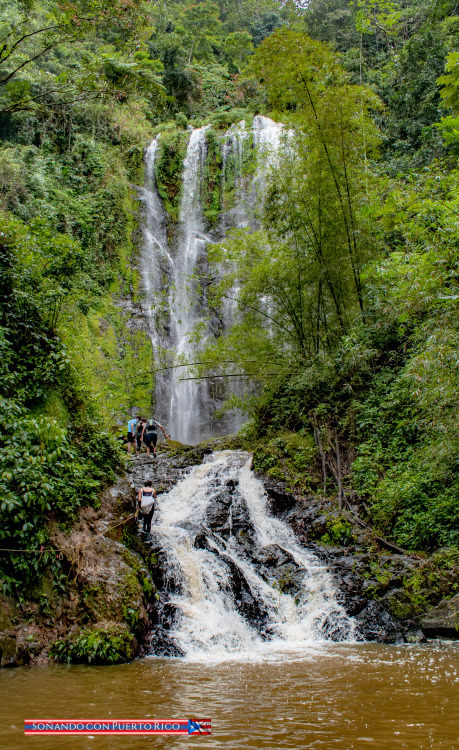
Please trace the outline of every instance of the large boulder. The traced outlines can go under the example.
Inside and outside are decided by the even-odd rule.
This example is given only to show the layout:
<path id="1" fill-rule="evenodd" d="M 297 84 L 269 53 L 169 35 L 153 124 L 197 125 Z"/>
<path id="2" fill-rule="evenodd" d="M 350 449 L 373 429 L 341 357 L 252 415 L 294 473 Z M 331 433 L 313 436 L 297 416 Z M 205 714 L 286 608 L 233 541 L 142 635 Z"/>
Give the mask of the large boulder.
<path id="1" fill-rule="evenodd" d="M 355 616 L 356 626 L 356 635 L 358 639 L 369 641 L 376 641 L 386 643 L 393 643 L 404 642 L 403 631 L 401 624 L 392 617 L 379 602 L 374 601 L 370 601 L 364 609 L 359 614 Z"/>
<path id="2" fill-rule="evenodd" d="M 437 606 L 430 609 L 425 615 L 420 618 L 420 625 L 425 636 L 430 637 L 434 637 L 459 638 L 459 594 L 457 594 L 449 600 L 443 600 Z"/>

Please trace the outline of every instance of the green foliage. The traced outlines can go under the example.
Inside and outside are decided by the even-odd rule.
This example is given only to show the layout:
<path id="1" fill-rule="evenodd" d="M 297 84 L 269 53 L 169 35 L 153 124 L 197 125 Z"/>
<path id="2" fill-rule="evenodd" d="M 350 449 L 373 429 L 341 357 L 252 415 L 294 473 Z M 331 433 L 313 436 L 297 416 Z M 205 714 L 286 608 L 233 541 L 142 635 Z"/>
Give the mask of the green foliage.
<path id="1" fill-rule="evenodd" d="M 442 87 L 440 94 L 445 101 L 446 105 L 452 108 L 455 114 L 457 114 L 459 110 L 459 52 L 450 52 L 447 58 L 445 66 L 446 74 L 439 77 L 438 82 Z"/>
<path id="2" fill-rule="evenodd" d="M 218 365 L 219 358 L 224 364 L 224 373 L 243 372 L 267 384 L 289 368 L 294 373 L 322 351 L 331 352 L 339 339 L 362 313 L 364 300 L 360 271 L 370 253 L 369 230 L 366 217 L 371 196 L 368 158 L 376 149 L 378 137 L 368 109 L 380 107 L 377 98 L 366 88 L 348 85 L 346 74 L 328 48 L 295 31 L 282 30 L 265 39 L 251 59 L 251 68 L 258 76 L 275 115 L 296 128 L 285 135 L 284 142 L 267 176 L 267 186 L 260 231 L 234 230 L 219 246 L 209 249 L 210 260 L 219 268 L 217 279 L 206 279 L 212 306 L 218 309 L 237 287 L 238 320 L 231 330 L 213 341 L 206 340 L 202 360 Z M 207 213 L 213 218 L 218 208 L 218 188 L 210 181 Z"/>
<path id="3" fill-rule="evenodd" d="M 117 625 L 109 625 L 105 627 L 84 630 L 74 639 L 61 640 L 55 641 L 50 650 L 50 656 L 61 662 L 76 663 L 113 664 L 128 661 L 132 656 L 132 636 L 125 627 Z"/>
<path id="4" fill-rule="evenodd" d="M 142 3 L 137 0 L 128 4 L 121 2 L 108 3 L 103 0 L 60 5 L 50 1 L 24 8 L 23 3 L 13 0 L 3 14 L 1 27 L 2 45 L 0 56 L 0 113 L 8 115 L 15 112 L 53 110 L 63 108 L 74 101 L 105 99 L 120 100 L 121 97 L 138 101 L 145 97 L 161 105 L 163 97 L 163 88 L 157 74 L 160 70 L 159 61 L 153 64 L 141 55 L 146 18 Z M 138 50 L 130 60 L 127 55 L 134 45 Z M 99 39 L 99 49 L 93 42 Z M 107 36 L 112 43 L 106 44 Z"/>
<path id="5" fill-rule="evenodd" d="M 237 31 L 228 35 L 224 41 L 223 46 L 225 53 L 230 60 L 237 62 L 240 64 L 245 57 L 253 52 L 252 36 L 248 32 L 244 31 Z"/>
<path id="6" fill-rule="evenodd" d="M 0 509 L 2 546 L 20 550 L 37 550 L 48 544 L 48 519 L 65 520 L 73 518 L 78 508 L 97 499 L 97 489 L 112 479 L 120 458 L 115 442 L 99 427 L 96 435 L 91 423 L 97 412 L 85 413 L 84 391 L 72 368 L 69 353 L 59 337 L 58 330 L 61 319 L 79 296 L 91 274 L 80 245 L 68 236 L 54 233 L 41 218 L 28 225 L 3 215 L 0 239 L 0 284 L 2 295 L 0 311 L 0 340 L 2 349 L 0 398 L 1 402 L 0 480 L 2 499 Z M 0 563 L 5 594 L 16 595 L 16 585 L 24 589 L 40 577 L 50 562 L 59 574 L 50 552 L 39 555 L 18 553 L 2 554 Z"/>
<path id="7" fill-rule="evenodd" d="M 318 481 L 317 472 L 317 449 L 310 434 L 285 433 L 270 440 L 265 444 L 259 443 L 255 449 L 253 455 L 254 470 L 265 474 L 270 477 L 284 481 L 292 488 L 307 492 L 317 488 Z"/>
<path id="8" fill-rule="evenodd" d="M 203 212 L 210 224 L 214 223 L 218 219 L 221 208 L 222 168 L 222 159 L 221 140 L 211 129 L 206 132 L 207 151 L 203 177 L 203 194 L 202 198 Z"/>
<path id="9" fill-rule="evenodd" d="M 351 524 L 345 518 L 333 517 L 327 521 L 327 530 L 325 534 L 321 536 L 318 542 L 329 545 L 341 545 L 346 546 L 352 544 L 354 541 Z"/>
<path id="10" fill-rule="evenodd" d="M 12 400 L 2 399 L 0 467 L 0 489 L 2 497 L 0 508 L 0 546 L 21 550 L 39 550 L 41 545 L 48 547 L 48 520 L 50 516 L 67 522 L 75 517 L 75 513 L 81 506 L 96 501 L 98 489 L 114 477 L 113 470 L 119 462 L 117 447 L 108 435 L 100 433 L 92 440 L 82 442 L 75 433 L 73 442 L 71 432 L 58 426 L 55 420 L 44 417 L 32 418 Z M 46 569 L 49 564 L 53 567 L 54 556 L 46 551 L 43 555 L 18 553 L 3 554 L 0 560 L 4 594 L 16 595 L 15 585 L 30 586 Z"/>
<path id="11" fill-rule="evenodd" d="M 387 67 L 387 72 L 379 83 L 378 90 L 387 107 L 384 119 L 384 134 L 383 149 L 392 173 L 403 170 L 412 162 L 415 166 L 431 162 L 433 157 L 441 153 L 441 142 L 434 130 L 428 128 L 438 121 L 443 110 L 437 80 L 444 67 L 446 54 L 444 33 L 437 25 L 424 29 L 407 41 L 400 53 Z"/>
<path id="12" fill-rule="evenodd" d="M 266 38 L 272 34 L 275 30 L 283 25 L 283 20 L 279 13 L 272 12 L 270 13 L 265 13 L 258 18 L 255 23 L 251 26 L 250 30 L 253 40 L 254 45 L 257 46 Z"/>
<path id="13" fill-rule="evenodd" d="M 401 588 L 386 597 L 386 602 L 393 614 L 400 618 L 412 618 L 422 614 L 431 607 L 436 605 L 442 600 L 449 599 L 457 594 L 459 589 L 459 552 L 457 548 L 444 548 L 439 550 L 403 577 Z M 384 591 L 375 587 L 374 598 L 379 598 Z"/>
<path id="14" fill-rule="evenodd" d="M 174 220 L 177 221 L 180 203 L 181 192 L 183 163 L 185 157 L 189 134 L 180 130 L 171 130 L 162 135 L 160 142 L 160 150 L 155 163 L 155 174 L 158 193 L 163 200 L 165 208 Z"/>
<path id="15" fill-rule="evenodd" d="M 403 581 L 403 588 L 408 597 L 410 602 L 418 612 L 424 611 L 429 604 L 435 604 L 443 599 L 448 599 L 458 593 L 459 589 L 459 549 L 442 549 L 437 552 L 411 574 L 406 576 Z"/>

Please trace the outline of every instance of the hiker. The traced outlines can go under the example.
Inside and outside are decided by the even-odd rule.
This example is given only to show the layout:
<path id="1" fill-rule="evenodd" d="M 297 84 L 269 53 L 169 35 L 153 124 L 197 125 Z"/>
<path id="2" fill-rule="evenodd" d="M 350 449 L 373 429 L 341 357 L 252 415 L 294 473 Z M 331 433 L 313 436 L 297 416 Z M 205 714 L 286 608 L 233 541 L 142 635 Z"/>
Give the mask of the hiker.
<path id="1" fill-rule="evenodd" d="M 150 446 L 153 445 L 153 456 L 157 457 L 156 456 L 157 432 L 158 426 L 163 432 L 165 440 L 170 439 L 170 435 L 167 435 L 163 427 L 155 418 L 150 418 L 144 426 L 142 434 L 142 438 L 147 448 L 147 456 L 150 457 Z"/>
<path id="2" fill-rule="evenodd" d="M 156 492 L 152 487 L 152 481 L 145 481 L 143 487 L 138 490 L 138 500 L 140 509 L 143 515 L 143 531 L 147 534 L 149 534 L 151 529 L 151 523 L 154 511 L 154 501 L 156 497 Z"/>
<path id="3" fill-rule="evenodd" d="M 137 457 L 140 455 L 142 440 L 143 429 L 147 421 L 143 418 L 139 418 L 137 425 L 136 440 L 137 448 L 136 453 Z"/>
<path id="4" fill-rule="evenodd" d="M 127 433 L 128 447 L 127 449 L 129 454 L 131 453 L 133 447 L 137 426 L 137 422 L 138 422 L 137 418 L 132 418 L 128 423 L 127 429 Z"/>

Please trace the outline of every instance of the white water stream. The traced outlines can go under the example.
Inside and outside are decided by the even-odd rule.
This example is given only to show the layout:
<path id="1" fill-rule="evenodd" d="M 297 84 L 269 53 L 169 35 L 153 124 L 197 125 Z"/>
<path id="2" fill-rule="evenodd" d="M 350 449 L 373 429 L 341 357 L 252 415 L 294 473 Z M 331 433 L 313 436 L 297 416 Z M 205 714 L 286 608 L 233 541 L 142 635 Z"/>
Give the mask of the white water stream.
<path id="1" fill-rule="evenodd" d="M 352 640 L 353 623 L 337 600 L 332 577 L 314 554 L 301 547 L 288 525 L 268 513 L 263 486 L 250 469 L 251 456 L 243 451 L 222 451 L 211 455 L 206 463 L 192 469 L 189 475 L 165 495 L 159 497 L 154 529 L 155 540 L 167 554 L 167 568 L 172 579 L 180 582 L 180 593 L 171 594 L 170 600 L 179 610 L 178 624 L 171 635 L 188 658 L 246 658 L 284 649 L 297 649 L 308 643 L 327 640 Z M 275 578 L 275 568 L 264 567 L 259 563 L 274 553 L 286 555 L 292 562 L 299 579 L 294 593 L 282 592 L 282 582 Z M 232 487 L 231 506 L 226 509 L 221 522 L 225 530 L 212 531 L 210 527 L 213 510 L 228 487 Z M 263 616 L 257 623 L 241 608 L 241 595 L 233 581 L 243 579 L 248 597 Z M 248 514 L 247 522 L 232 529 L 232 512 L 240 514 L 241 508 Z"/>
<path id="2" fill-rule="evenodd" d="M 163 369 L 168 363 L 166 354 L 168 333 L 168 312 L 171 306 L 171 294 L 167 281 L 174 272 L 174 261 L 169 250 L 167 236 L 165 211 L 157 191 L 154 170 L 160 135 L 151 142 L 145 153 L 145 187 L 141 190 L 139 196 L 144 206 L 144 222 L 142 227 L 143 239 L 143 248 L 141 268 L 145 302 L 144 309 L 148 324 L 154 352 L 156 372 L 156 399 L 158 404 L 162 404 L 167 400 L 169 392 L 167 370 Z M 161 419 L 165 418 L 166 414 L 163 409 Z"/>
<path id="3" fill-rule="evenodd" d="M 232 207 L 222 211 L 218 227 L 209 234 L 203 211 L 201 197 L 206 155 L 206 126 L 191 131 L 183 167 L 183 184 L 176 241 L 168 241 L 166 216 L 155 184 L 155 162 L 162 137 L 155 138 L 145 153 L 146 173 L 145 186 L 140 195 L 144 205 L 142 273 L 146 309 L 154 351 L 156 375 L 156 414 L 173 438 L 191 445 L 214 435 L 236 431 L 243 419 L 239 413 L 217 422 L 213 415 L 230 386 L 236 394 L 242 385 L 235 379 L 229 386 L 221 381 L 191 380 L 183 362 L 194 362 L 195 347 L 190 338 L 197 324 L 208 316 L 205 295 L 199 288 L 196 277 L 207 263 L 206 247 L 209 241 L 220 241 L 229 229 L 256 226 L 256 203 L 261 199 L 267 170 L 280 146 L 282 126 L 264 117 L 256 116 L 250 132 L 243 122 L 232 126 L 221 138 L 222 168 L 222 195 L 224 195 L 229 162 L 234 172 L 234 195 Z M 243 174 L 244 151 L 249 145 L 257 150 L 258 166 L 252 178 Z M 229 303 L 223 311 L 223 327 L 230 325 L 237 313 L 234 303 Z"/>
<path id="4" fill-rule="evenodd" d="M 203 255 L 209 238 L 205 233 L 205 224 L 200 197 L 206 151 L 206 142 L 205 138 L 207 126 L 192 131 L 184 164 L 182 196 L 179 221 L 180 225 L 176 262 L 174 266 L 171 314 L 172 325 L 171 342 L 175 349 L 175 365 L 193 360 L 194 349 L 189 337 L 195 324 L 204 313 L 200 303 L 196 281 L 193 277 L 197 270 L 199 260 Z M 181 368 L 172 369 L 170 385 L 168 417 L 168 429 L 175 438 L 189 444 L 196 443 L 200 441 L 206 418 L 207 387 L 204 381 L 185 380 L 183 376 L 187 373 Z"/>

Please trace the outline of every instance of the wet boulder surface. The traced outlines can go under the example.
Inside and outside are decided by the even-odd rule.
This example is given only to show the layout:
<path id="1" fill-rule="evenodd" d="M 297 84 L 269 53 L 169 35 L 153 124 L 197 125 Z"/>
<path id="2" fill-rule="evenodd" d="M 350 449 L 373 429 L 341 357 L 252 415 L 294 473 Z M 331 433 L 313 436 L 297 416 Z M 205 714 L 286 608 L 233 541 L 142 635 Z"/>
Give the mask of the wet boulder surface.
<path id="1" fill-rule="evenodd" d="M 459 594 L 457 594 L 448 600 L 443 600 L 436 606 L 431 608 L 423 615 L 419 619 L 419 623 L 424 634 L 428 637 L 452 638 L 457 639 L 459 636 Z"/>

